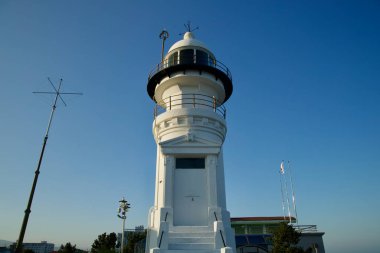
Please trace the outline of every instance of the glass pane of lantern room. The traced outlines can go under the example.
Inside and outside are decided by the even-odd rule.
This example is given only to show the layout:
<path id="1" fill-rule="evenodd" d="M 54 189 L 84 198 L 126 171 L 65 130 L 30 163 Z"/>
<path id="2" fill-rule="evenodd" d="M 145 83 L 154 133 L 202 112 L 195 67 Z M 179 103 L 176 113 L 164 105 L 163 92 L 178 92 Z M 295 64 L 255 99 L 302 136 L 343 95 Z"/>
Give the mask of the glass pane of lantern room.
<path id="1" fill-rule="evenodd" d="M 194 50 L 192 49 L 184 49 L 186 50 L 181 50 L 180 53 L 180 63 L 183 64 L 190 64 L 194 63 Z"/>
<path id="2" fill-rule="evenodd" d="M 173 54 L 169 56 L 169 66 L 175 65 L 178 64 L 178 52 L 177 52 L 173 53 Z"/>
<path id="3" fill-rule="evenodd" d="M 196 52 L 196 63 L 198 64 L 207 65 L 208 63 L 208 54 L 205 52 L 198 50 Z"/>

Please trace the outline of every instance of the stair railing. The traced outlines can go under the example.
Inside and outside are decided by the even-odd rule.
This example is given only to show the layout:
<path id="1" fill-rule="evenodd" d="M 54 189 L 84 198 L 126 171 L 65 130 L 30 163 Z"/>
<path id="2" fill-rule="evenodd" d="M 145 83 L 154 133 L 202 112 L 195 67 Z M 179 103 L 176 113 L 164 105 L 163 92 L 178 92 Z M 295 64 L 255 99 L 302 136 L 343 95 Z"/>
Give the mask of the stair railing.
<path id="1" fill-rule="evenodd" d="M 150 242 L 149 238 L 150 238 L 151 229 L 153 226 L 154 221 L 152 221 L 152 212 L 154 211 L 155 207 L 156 206 L 152 206 L 149 210 L 148 215 L 148 220 L 147 237 L 148 239 L 146 241 L 146 249 L 148 249 L 150 248 Z M 145 251 L 145 253 L 149 253 L 149 250 L 147 251 Z"/>
<path id="2" fill-rule="evenodd" d="M 219 230 L 220 234 L 224 247 L 226 247 L 226 245 L 224 237 L 221 229 Z M 218 220 L 215 210 L 214 212 L 215 220 L 218 221 Z"/>
<path id="3" fill-rule="evenodd" d="M 158 247 L 159 249 L 161 246 L 162 240 L 164 232 L 165 231 L 161 231 L 160 239 Z M 167 220 L 168 212 L 166 212 L 164 221 L 166 222 Z"/>

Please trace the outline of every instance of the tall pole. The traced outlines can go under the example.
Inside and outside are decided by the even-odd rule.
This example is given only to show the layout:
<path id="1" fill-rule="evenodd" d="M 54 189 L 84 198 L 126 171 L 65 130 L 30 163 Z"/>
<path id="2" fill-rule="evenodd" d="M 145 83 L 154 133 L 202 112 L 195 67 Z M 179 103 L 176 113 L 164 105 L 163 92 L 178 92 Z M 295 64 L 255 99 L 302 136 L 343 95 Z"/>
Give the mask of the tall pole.
<path id="1" fill-rule="evenodd" d="M 291 188 L 292 194 L 292 198 L 293 208 L 295 213 L 296 223 L 298 226 L 298 216 L 296 207 L 295 196 L 294 187 L 293 183 L 292 174 L 290 166 L 290 161 L 288 161 L 288 167 L 290 179 Z"/>
<path id="2" fill-rule="evenodd" d="M 280 173 L 280 179 L 281 189 L 282 205 L 283 215 L 284 221 L 286 216 L 285 213 L 285 206 L 284 193 L 284 189 L 282 177 L 282 173 L 280 170 L 279 175 Z"/>
<path id="3" fill-rule="evenodd" d="M 125 220 L 127 219 L 123 219 L 122 226 L 122 237 L 121 242 L 120 253 L 123 253 L 124 243 L 124 238 L 125 224 Z"/>
<path id="4" fill-rule="evenodd" d="M 281 177 L 283 181 L 281 181 L 281 183 L 284 182 L 284 186 L 286 201 L 287 208 L 288 210 L 288 216 L 290 225 L 292 223 L 291 218 L 290 206 L 289 201 L 288 188 L 286 174 L 284 166 L 284 161 L 282 161 L 280 167 L 280 171 Z"/>
<path id="5" fill-rule="evenodd" d="M 43 142 L 42 148 L 39 159 L 33 182 L 32 187 L 23 220 L 19 236 L 17 243 L 15 253 L 22 253 L 22 246 L 25 234 L 30 213 L 36 186 L 40 172 L 40 169 L 45 149 L 49 135 L 49 133 L 56 108 L 58 98 L 60 98 L 64 104 L 65 104 L 60 94 L 74 94 L 81 95 L 81 93 L 61 93 L 60 91 L 63 79 L 60 79 L 59 86 L 57 90 L 48 78 L 48 80 L 54 88 L 55 92 L 34 92 L 37 93 L 42 93 L 55 94 L 55 98 L 52 107 L 45 136 Z"/>
<path id="6" fill-rule="evenodd" d="M 119 201 L 118 217 L 123 220 L 122 225 L 122 236 L 120 246 L 120 253 L 123 253 L 124 243 L 124 234 L 125 228 L 126 212 L 127 214 L 129 207 L 130 209 L 130 204 L 126 201 L 124 197 L 123 198 L 123 199 Z"/>
<path id="7" fill-rule="evenodd" d="M 284 182 L 285 180 L 285 192 L 287 205 L 288 213 L 289 221 L 290 225 L 292 223 L 291 218 L 290 206 L 289 202 L 288 187 L 286 177 L 286 175 L 283 175 L 285 179 Z"/>

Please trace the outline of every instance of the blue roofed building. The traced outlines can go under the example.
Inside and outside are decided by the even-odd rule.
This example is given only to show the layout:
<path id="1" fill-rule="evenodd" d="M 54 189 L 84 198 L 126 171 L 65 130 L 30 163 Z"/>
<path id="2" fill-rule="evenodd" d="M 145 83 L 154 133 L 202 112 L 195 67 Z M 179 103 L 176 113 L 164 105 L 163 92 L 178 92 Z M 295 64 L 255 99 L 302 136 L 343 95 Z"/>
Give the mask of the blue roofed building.
<path id="1" fill-rule="evenodd" d="M 300 242 L 299 240 L 298 246 L 311 253 L 325 253 L 323 238 L 324 232 L 317 231 L 317 225 L 295 225 L 296 219 L 293 217 L 289 218 L 280 216 L 281 217 L 276 216 L 274 217 L 241 217 L 231 218 L 231 225 L 235 232 L 236 248 L 236 253 L 263 253 L 270 252 L 272 247 L 271 242 L 272 232 L 278 227 L 280 223 L 290 221 L 295 230 L 301 233 Z"/>

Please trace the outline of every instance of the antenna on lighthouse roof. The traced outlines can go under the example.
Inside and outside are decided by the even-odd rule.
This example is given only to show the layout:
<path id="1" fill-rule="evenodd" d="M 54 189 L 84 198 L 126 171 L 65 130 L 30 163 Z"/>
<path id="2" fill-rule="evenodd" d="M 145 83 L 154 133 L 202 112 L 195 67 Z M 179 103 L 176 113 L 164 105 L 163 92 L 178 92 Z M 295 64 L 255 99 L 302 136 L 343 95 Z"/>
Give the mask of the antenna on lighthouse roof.
<path id="1" fill-rule="evenodd" d="M 192 29 L 191 28 L 191 22 L 189 21 L 185 24 L 184 25 L 186 29 L 186 31 L 182 33 L 181 33 L 178 35 L 183 35 L 187 32 L 192 32 L 200 28 L 198 26 Z"/>
<path id="2" fill-rule="evenodd" d="M 159 37 L 161 40 L 162 38 L 162 46 L 161 59 L 161 63 L 164 59 L 164 47 L 166 39 L 169 38 L 169 33 L 165 30 L 167 29 L 163 29 L 160 34 Z"/>

